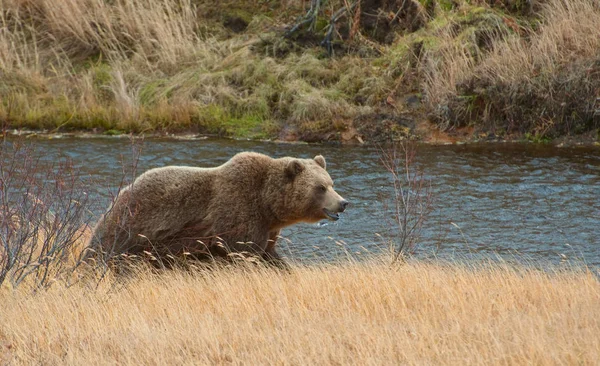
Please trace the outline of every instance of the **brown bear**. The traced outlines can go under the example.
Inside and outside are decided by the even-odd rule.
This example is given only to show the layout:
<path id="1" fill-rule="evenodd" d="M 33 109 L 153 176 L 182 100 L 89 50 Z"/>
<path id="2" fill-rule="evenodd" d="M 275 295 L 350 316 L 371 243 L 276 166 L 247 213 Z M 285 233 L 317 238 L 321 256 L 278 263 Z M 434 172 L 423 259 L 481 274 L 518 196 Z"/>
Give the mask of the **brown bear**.
<path id="1" fill-rule="evenodd" d="M 251 252 L 259 255 L 268 262 L 280 266 L 285 266 L 274 248 L 281 228 L 300 222 L 316 222 L 323 219 L 337 220 L 348 204 L 333 188 L 333 182 L 326 170 L 326 161 L 320 154 L 313 159 L 300 159 L 289 157 L 275 159 L 259 153 L 245 152 L 236 155 L 223 165 L 212 168 L 173 166 L 152 169 L 142 174 L 130 185 L 121 191 L 110 209 L 103 216 L 95 227 L 89 243 L 94 252 L 102 251 L 107 259 L 123 253 L 138 254 L 145 251 L 162 258 L 190 253 L 194 257 L 209 256 L 225 256 L 233 252 Z"/>

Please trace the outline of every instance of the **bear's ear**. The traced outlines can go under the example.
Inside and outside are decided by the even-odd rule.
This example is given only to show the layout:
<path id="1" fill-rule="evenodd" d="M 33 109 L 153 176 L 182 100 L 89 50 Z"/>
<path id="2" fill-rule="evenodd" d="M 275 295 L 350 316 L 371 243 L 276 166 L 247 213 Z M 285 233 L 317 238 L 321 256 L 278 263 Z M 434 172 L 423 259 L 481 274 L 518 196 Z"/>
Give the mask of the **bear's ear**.
<path id="1" fill-rule="evenodd" d="M 321 155 L 317 155 L 316 157 L 315 155 L 314 161 L 320 166 L 324 169 L 326 169 L 326 163 L 325 158 Z"/>
<path id="2" fill-rule="evenodd" d="M 292 159 L 287 165 L 285 169 L 285 172 L 288 177 L 293 178 L 299 174 L 304 170 L 304 166 L 302 162 L 296 159 Z"/>

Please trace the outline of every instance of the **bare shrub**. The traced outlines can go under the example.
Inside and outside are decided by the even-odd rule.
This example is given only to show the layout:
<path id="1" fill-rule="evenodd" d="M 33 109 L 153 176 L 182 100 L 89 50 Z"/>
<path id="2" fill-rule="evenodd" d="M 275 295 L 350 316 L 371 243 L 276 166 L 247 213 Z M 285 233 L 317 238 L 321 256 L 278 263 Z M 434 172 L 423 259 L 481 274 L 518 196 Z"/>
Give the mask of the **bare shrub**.
<path id="1" fill-rule="evenodd" d="M 425 176 L 423 170 L 418 167 L 416 161 L 417 147 L 414 142 L 395 143 L 386 149 L 381 149 L 380 158 L 384 167 L 391 175 L 393 186 L 391 194 L 383 199 L 385 213 L 389 231 L 390 246 L 392 255 L 392 264 L 405 256 L 413 254 L 420 241 L 422 228 L 433 209 L 433 196 L 430 181 Z"/>
<path id="2" fill-rule="evenodd" d="M 31 147 L 18 141 L 4 141 L 0 146 L 0 285 L 7 282 L 16 287 L 27 279 L 27 282 L 35 287 L 47 287 L 58 278 L 69 273 L 75 268 L 85 239 L 89 234 L 88 220 L 90 216 L 88 212 L 89 196 L 72 163 L 67 158 L 56 161 L 49 161 Z"/>

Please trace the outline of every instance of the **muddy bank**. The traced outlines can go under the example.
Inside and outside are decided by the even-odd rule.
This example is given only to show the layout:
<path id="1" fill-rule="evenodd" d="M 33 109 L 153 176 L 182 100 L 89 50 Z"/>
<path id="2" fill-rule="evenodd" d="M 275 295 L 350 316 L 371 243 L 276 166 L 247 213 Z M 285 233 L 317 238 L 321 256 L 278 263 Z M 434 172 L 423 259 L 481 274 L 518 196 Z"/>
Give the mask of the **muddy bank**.
<path id="1" fill-rule="evenodd" d="M 83 131 L 57 132 L 42 130 L 7 130 L 0 134 L 0 138 L 6 137 L 10 138 L 56 140 L 73 138 L 86 139 L 126 139 L 165 140 L 194 141 L 212 139 L 227 139 L 243 141 L 268 141 L 286 144 L 312 144 L 355 145 L 377 145 L 408 140 L 430 145 L 492 144 L 499 143 L 526 143 L 550 145 L 558 147 L 589 146 L 600 147 L 599 138 L 593 133 L 575 136 L 567 136 L 545 141 L 534 141 L 523 135 L 517 135 L 507 138 L 485 133 L 476 133 L 471 129 L 467 128 L 448 133 L 439 130 L 430 122 L 422 122 L 414 125 L 414 130 L 407 127 L 408 134 L 382 134 L 372 135 L 366 138 L 355 129 L 350 129 L 337 135 L 329 133 L 320 135 L 304 136 L 289 134 L 267 139 L 252 139 L 236 137 L 227 137 L 209 134 L 201 134 L 193 132 L 181 132 L 171 133 L 167 132 L 138 134 L 121 132 L 117 133 L 108 133 L 97 131 Z"/>

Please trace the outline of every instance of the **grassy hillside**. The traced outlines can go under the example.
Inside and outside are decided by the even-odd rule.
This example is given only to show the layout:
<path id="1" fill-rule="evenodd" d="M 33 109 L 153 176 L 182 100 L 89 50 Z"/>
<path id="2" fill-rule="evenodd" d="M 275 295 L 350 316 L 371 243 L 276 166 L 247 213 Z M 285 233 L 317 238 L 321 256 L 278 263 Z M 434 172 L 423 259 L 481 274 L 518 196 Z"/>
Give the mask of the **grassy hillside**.
<path id="1" fill-rule="evenodd" d="M 436 129 L 449 133 L 477 132 L 500 137 L 523 135 L 538 140 L 570 134 L 596 133 L 600 118 L 600 30 L 600 8 L 594 0 L 499 1 L 455 0 L 362 1 L 335 22 L 331 56 L 322 45 L 331 16 L 348 2 L 337 0 L 323 1 L 313 21 L 284 38 L 286 31 L 302 20 L 311 1 L 89 0 L 0 0 L 0 122 L 4 128 L 29 128 L 53 131 L 88 130 L 107 133 L 136 132 L 189 132 L 239 137 L 316 141 L 329 140 L 370 140 L 406 137 Z"/>
<path id="2" fill-rule="evenodd" d="M 209 364 L 582 364 L 595 364 L 600 357 L 600 320 L 597 316 L 600 302 L 600 283 L 594 274 L 584 271 L 568 270 L 549 273 L 503 265 L 466 266 L 457 264 L 408 264 L 390 268 L 383 260 L 369 263 L 352 263 L 314 267 L 294 266 L 291 275 L 260 269 L 226 268 L 209 272 L 169 272 L 157 275 L 144 271 L 125 281 L 107 277 L 96 287 L 94 282 L 80 282 L 68 289 L 59 282 L 48 289 L 32 294 L 24 285 L 16 289 L 0 287 L 0 363 L 13 365 L 116 364 L 124 365 Z"/>

